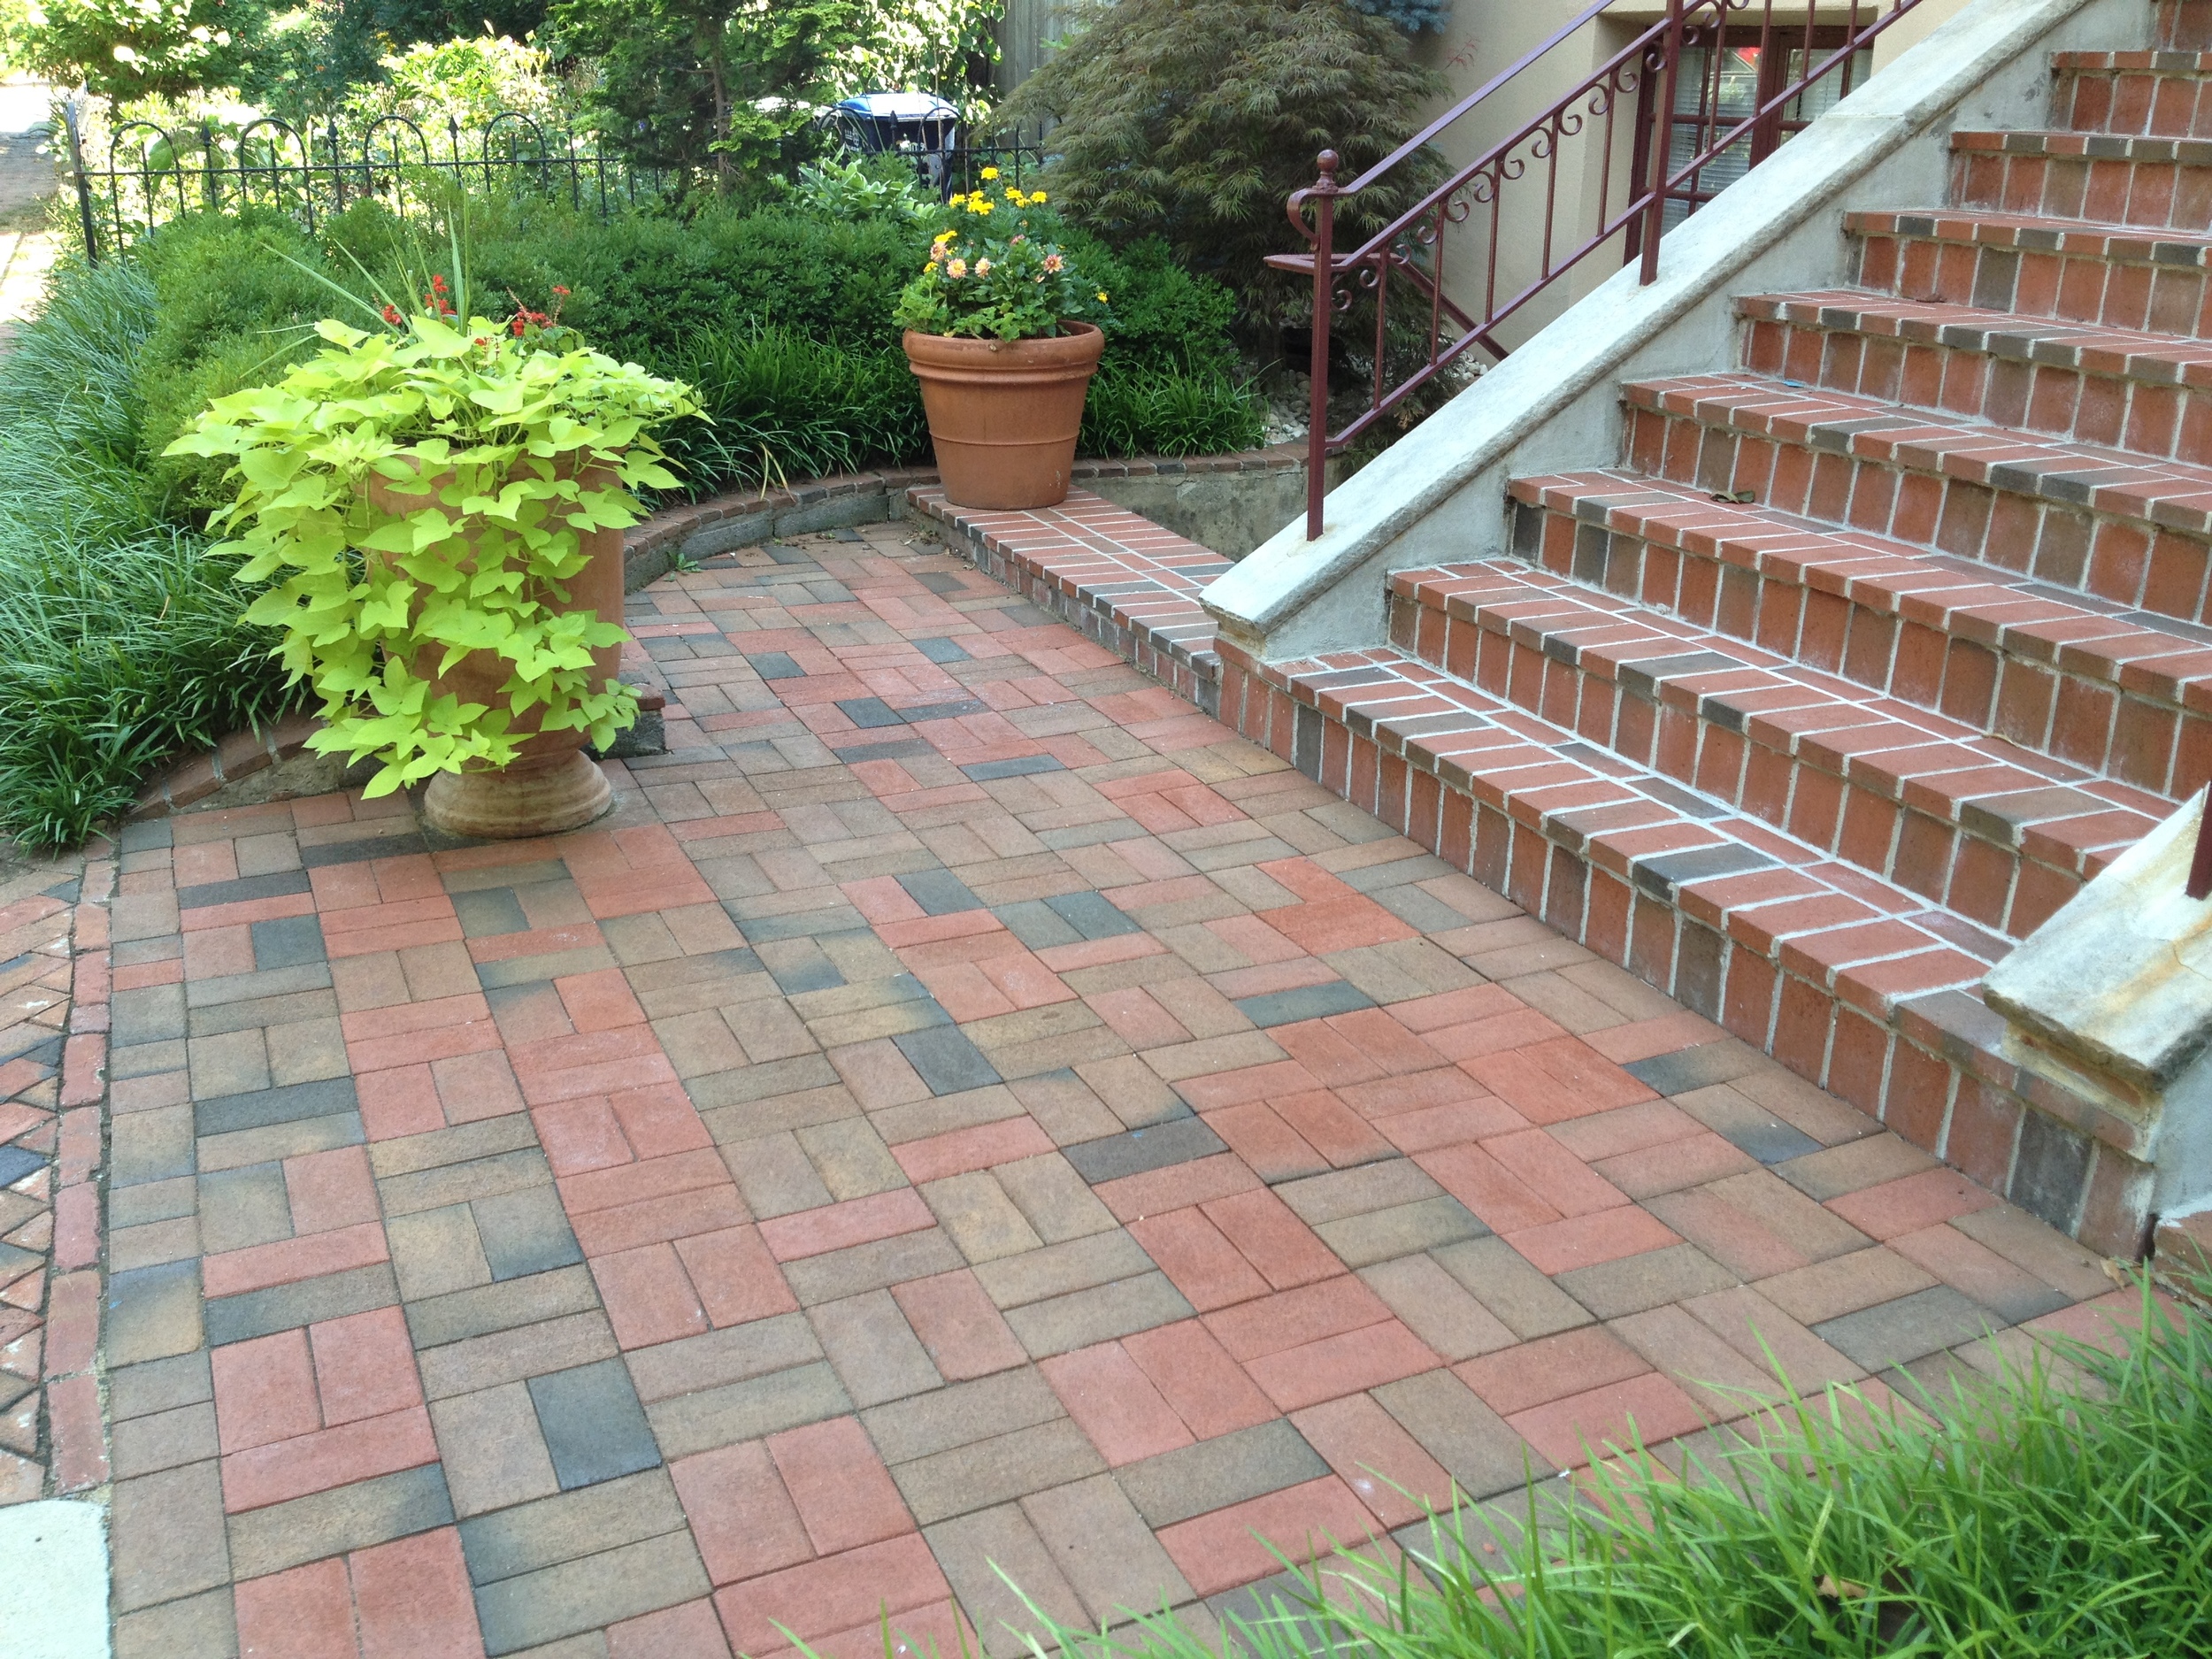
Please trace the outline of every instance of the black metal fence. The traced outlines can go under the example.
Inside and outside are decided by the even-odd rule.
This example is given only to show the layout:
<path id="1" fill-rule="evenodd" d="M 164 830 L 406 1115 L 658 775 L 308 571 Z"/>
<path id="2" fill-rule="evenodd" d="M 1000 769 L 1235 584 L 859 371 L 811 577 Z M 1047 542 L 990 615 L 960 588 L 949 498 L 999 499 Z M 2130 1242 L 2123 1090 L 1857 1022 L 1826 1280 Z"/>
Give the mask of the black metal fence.
<path id="1" fill-rule="evenodd" d="M 181 128 L 128 119 L 101 134 L 89 133 L 75 104 L 64 104 L 70 165 L 87 257 L 120 251 L 159 225 L 185 213 L 268 207 L 288 213 L 310 231 L 356 202 L 376 198 L 403 214 L 441 183 L 465 188 L 532 191 L 605 217 L 667 196 L 682 182 L 675 172 L 637 165 L 598 135 L 550 125 L 519 112 L 501 113 L 476 126 L 425 124 L 394 115 L 352 126 L 311 127 L 265 117 L 235 128 L 210 122 Z M 955 133 L 949 144 L 896 151 L 910 157 L 924 186 L 945 195 L 977 188 L 985 167 L 997 167 L 1003 181 L 1019 186 L 1044 162 L 1043 143 L 1014 134 L 967 144 Z M 832 140 L 856 155 L 871 148 L 833 127 Z"/>
<path id="2" fill-rule="evenodd" d="M 528 188 L 606 215 L 664 194 L 675 180 L 666 171 L 638 166 L 602 143 L 597 135 L 553 127 L 523 113 L 503 113 L 469 129 L 450 119 L 442 128 L 392 115 L 349 128 L 333 122 L 320 130 L 266 117 L 236 128 L 209 122 L 181 129 L 136 119 L 119 123 L 105 134 L 104 156 L 90 157 L 78 108 L 65 105 L 69 157 L 88 256 L 121 250 L 167 219 L 196 211 L 230 211 L 262 205 L 288 213 L 310 230 L 357 201 L 373 197 L 403 212 L 435 181 L 482 188 Z"/>

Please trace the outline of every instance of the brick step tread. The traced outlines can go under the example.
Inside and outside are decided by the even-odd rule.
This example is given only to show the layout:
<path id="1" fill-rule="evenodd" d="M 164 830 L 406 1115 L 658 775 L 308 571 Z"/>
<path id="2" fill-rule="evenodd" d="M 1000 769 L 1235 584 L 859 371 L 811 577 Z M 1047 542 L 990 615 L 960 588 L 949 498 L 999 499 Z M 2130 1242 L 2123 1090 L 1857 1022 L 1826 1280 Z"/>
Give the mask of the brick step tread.
<path id="1" fill-rule="evenodd" d="M 1764 438 L 1770 442 L 1965 482 L 2204 537 L 2212 534 L 2212 467 L 2143 457 L 1984 423 L 1950 419 L 1874 398 L 1744 373 L 1722 373 L 1629 382 L 1623 388 L 1624 402 L 1632 408 Z"/>
<path id="2" fill-rule="evenodd" d="M 1750 321 L 1769 321 L 1985 353 L 1998 358 L 2138 380 L 2147 384 L 2212 388 L 2212 340 L 2021 314 L 2004 310 L 1906 298 L 1872 289 L 1835 289 L 1737 297 L 1736 312 Z"/>
<path id="3" fill-rule="evenodd" d="M 2027 157 L 2042 156 L 2197 166 L 2212 165 L 2212 139 L 2185 134 L 2158 135 L 2063 129 L 1954 130 L 1949 138 L 1954 152 L 1990 153 Z"/>
<path id="4" fill-rule="evenodd" d="M 1653 899 L 1671 905 L 1884 1019 L 1899 1000 L 1974 987 L 2008 948 L 1957 916 L 1646 769 L 1636 766 L 1401 651 L 1375 648 L 1261 667 L 1258 671 L 1344 729 L 1455 791 L 1563 843 Z M 1344 761 L 1325 750 L 1321 781 Z"/>
<path id="5" fill-rule="evenodd" d="M 1621 469 L 1514 479 L 1509 491 L 1518 501 L 1720 565 L 1836 597 L 1942 636 L 2113 685 L 2131 694 L 2212 716 L 2212 629 L 2061 588 L 1971 560 L 1922 549 L 1872 533 L 1822 526 L 1809 518 L 1760 505 L 1717 501 L 1705 489 Z"/>
<path id="6" fill-rule="evenodd" d="M 2185 76 L 2212 75 L 2212 52 L 2163 50 L 2114 51 L 2066 50 L 2049 54 L 2051 67 L 2057 73 L 2144 73 Z"/>
<path id="7" fill-rule="evenodd" d="M 2078 878 L 2092 875 L 2171 813 L 2172 804 L 2148 792 L 2096 777 L 1978 729 L 1794 664 L 1770 652 L 1514 562 L 1494 561 L 1393 574 L 1392 590 L 1403 602 L 1499 640 L 1741 740 L 1725 749 L 1659 742 L 1661 772 L 1824 849 L 1852 839 L 1837 818 L 1819 830 L 1817 844 L 1801 826 L 1818 814 L 1814 803 L 1761 781 L 1774 776 L 1742 754 L 1740 745 L 1772 753 L 1970 837 Z M 1548 703 L 1541 674 L 1516 673 L 1509 654 L 1467 650 L 1447 628 L 1421 626 L 1394 642 L 1432 666 L 1471 680 L 1477 689 L 1581 730 L 1582 740 L 1613 745 L 1629 741 L 1610 722 L 1600 732 Z M 1892 855 L 1886 835 L 1875 856 L 1851 860 L 1878 874 Z"/>
<path id="8" fill-rule="evenodd" d="M 1843 217 L 1847 234 L 1917 240 L 2170 267 L 2212 268 L 2212 231 L 2107 224 L 2075 219 L 1962 208 L 1853 211 Z"/>

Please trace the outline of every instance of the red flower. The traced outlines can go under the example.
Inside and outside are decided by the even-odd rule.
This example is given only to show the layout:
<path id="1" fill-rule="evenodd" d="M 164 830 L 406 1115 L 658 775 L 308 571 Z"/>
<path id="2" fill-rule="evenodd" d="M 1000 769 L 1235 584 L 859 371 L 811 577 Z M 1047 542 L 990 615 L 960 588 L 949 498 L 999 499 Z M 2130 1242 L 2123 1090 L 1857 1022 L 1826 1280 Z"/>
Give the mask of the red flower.
<path id="1" fill-rule="evenodd" d="M 525 317 L 518 314 L 511 321 L 511 332 L 514 336 L 520 337 L 525 334 L 526 325 Z"/>
<path id="2" fill-rule="evenodd" d="M 445 280 L 442 275 L 434 273 L 432 280 L 432 287 L 434 291 L 442 294 L 446 291 L 447 286 Z"/>
<path id="3" fill-rule="evenodd" d="M 381 314 L 383 319 L 388 324 L 396 326 L 403 323 L 403 317 L 396 306 L 388 303 L 383 307 Z"/>
<path id="4" fill-rule="evenodd" d="M 565 297 L 571 294 L 572 290 L 565 287 L 556 285 L 550 290 L 555 296 Z"/>

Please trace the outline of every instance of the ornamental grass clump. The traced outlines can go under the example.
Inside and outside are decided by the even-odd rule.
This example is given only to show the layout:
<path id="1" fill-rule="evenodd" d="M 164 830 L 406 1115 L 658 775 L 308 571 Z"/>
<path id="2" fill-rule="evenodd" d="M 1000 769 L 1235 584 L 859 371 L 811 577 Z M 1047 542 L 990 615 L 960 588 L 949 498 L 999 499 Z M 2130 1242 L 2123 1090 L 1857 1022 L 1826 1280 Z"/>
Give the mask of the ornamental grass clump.
<path id="1" fill-rule="evenodd" d="M 923 270 L 904 290 L 893 314 L 898 326 L 923 334 L 1018 341 L 1056 337 L 1068 321 L 1100 322 L 1105 315 L 1110 296 L 1086 281 L 1070 254 L 1057 243 L 1044 239 L 1024 210 L 1047 204 L 1048 196 L 1007 184 L 995 200 L 982 188 L 949 198 L 954 224 L 934 234 Z M 985 168 L 979 176 L 988 183 L 998 180 L 997 168 Z"/>
<path id="2" fill-rule="evenodd" d="M 1398 1532 L 1406 1554 L 1371 1549 L 1307 1570 L 1308 1588 L 1259 1616 L 1227 1614 L 1219 1635 L 1155 1613 L 1110 1637 L 1039 1621 L 1064 1659 L 2164 1659 L 2212 1653 L 2212 1313 L 2155 1298 L 2145 1284 L 2138 1310 L 2108 1308 L 2107 1347 L 2044 1336 L 2020 1366 L 1977 1355 L 1991 1371 L 1924 1392 L 1866 1384 L 1768 1405 L 1748 1420 L 1707 1435 L 1704 1450 L 1664 1460 L 1637 1445 L 1582 1473 Z"/>
<path id="3" fill-rule="evenodd" d="M 326 319 L 315 326 L 326 348 L 270 385 L 216 398 L 170 447 L 169 453 L 232 457 L 238 493 L 212 526 L 231 535 L 213 551 L 242 557 L 241 581 L 271 585 L 246 611 L 246 621 L 281 630 L 276 653 L 293 680 L 311 685 L 326 723 L 311 747 L 383 762 L 366 791 L 380 795 L 439 772 L 503 769 L 535 732 L 583 732 L 602 746 L 636 717 L 634 693 L 595 673 L 594 653 L 627 638 L 619 625 L 569 604 L 567 587 L 586 567 L 585 534 L 639 522 L 638 490 L 675 488 L 654 429 L 698 409 L 688 388 L 591 349 L 558 320 L 559 289 L 544 312 L 521 304 L 497 321 L 471 305 L 456 242 L 454 280 L 425 273 L 419 308 L 405 311 L 387 295 L 366 330 Z M 439 680 L 475 652 L 495 652 L 510 672 L 491 702 L 467 702 Z"/>

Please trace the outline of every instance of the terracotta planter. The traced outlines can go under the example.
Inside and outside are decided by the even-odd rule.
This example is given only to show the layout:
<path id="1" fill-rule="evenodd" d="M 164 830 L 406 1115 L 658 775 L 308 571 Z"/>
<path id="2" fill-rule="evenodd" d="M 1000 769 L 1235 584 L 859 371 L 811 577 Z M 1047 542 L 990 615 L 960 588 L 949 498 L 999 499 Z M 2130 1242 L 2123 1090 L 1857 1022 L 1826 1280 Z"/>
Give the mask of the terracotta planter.
<path id="1" fill-rule="evenodd" d="M 515 730 L 533 732 L 507 766 L 434 773 L 426 787 L 422 811 L 432 826 L 449 833 L 479 839 L 508 839 L 551 834 L 580 827 L 601 816 L 612 803 L 612 788 L 602 770 L 582 753 L 589 734 L 579 730 L 544 732 L 535 730 L 541 709 L 520 717 Z M 584 569 L 565 584 L 569 599 L 551 602 L 557 612 L 594 611 L 603 621 L 623 622 L 623 532 L 614 527 L 583 533 Z M 511 664 L 491 650 L 470 653 L 442 676 L 429 673 L 441 653 L 433 651 L 413 666 L 434 681 L 434 695 L 450 691 L 465 702 L 495 703 L 511 672 Z M 422 496 L 396 496 L 384 481 L 372 479 L 365 490 L 372 503 L 388 511 L 413 511 L 422 505 Z M 618 644 L 594 649 L 593 689 L 602 688 L 618 674 L 621 647 Z"/>
<path id="2" fill-rule="evenodd" d="M 1087 388 L 1102 352 L 1103 335 L 1094 325 L 1071 321 L 1061 326 L 1071 332 L 1058 337 L 1011 342 L 906 332 L 902 342 L 918 380 L 946 499 L 956 506 L 1009 511 L 1056 505 L 1066 497 Z"/>

